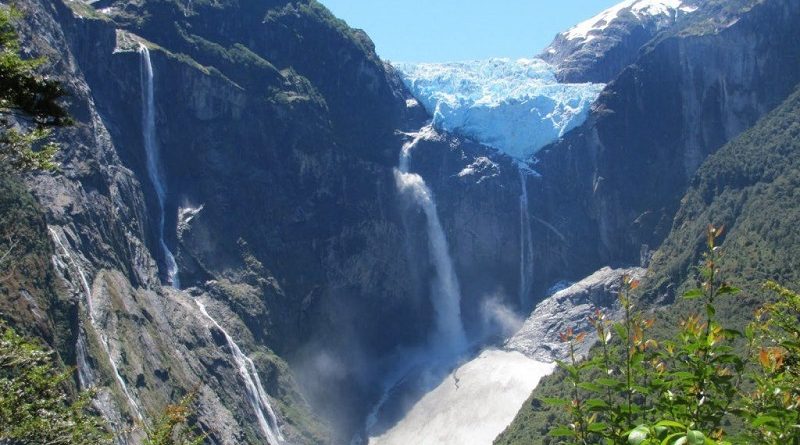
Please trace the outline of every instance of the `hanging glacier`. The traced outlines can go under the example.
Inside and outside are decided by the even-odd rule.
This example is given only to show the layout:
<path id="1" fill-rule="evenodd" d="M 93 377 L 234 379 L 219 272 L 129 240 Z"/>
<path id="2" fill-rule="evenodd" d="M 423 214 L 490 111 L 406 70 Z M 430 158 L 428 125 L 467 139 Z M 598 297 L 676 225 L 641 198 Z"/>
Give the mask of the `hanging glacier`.
<path id="1" fill-rule="evenodd" d="M 525 159 L 585 121 L 592 103 L 596 100 L 605 85 L 596 83 L 564 84 L 557 82 L 554 67 L 541 59 L 517 59 L 494 58 L 485 60 L 444 63 L 395 63 L 394 67 L 398 70 L 404 83 L 432 116 L 435 128 L 452 132 L 500 150 L 517 159 Z"/>

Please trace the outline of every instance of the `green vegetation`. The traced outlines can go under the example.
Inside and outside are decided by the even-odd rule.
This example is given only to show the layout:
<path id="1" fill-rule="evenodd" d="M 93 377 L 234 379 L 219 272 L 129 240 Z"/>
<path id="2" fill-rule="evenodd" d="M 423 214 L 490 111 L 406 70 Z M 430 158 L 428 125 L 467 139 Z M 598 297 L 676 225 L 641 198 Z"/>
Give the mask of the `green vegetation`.
<path id="1" fill-rule="evenodd" d="M 365 32 L 359 29 L 352 28 L 343 20 L 337 17 L 333 14 L 322 4 L 316 0 L 310 0 L 308 1 L 300 1 L 288 3 L 281 8 L 272 9 L 267 12 L 264 18 L 265 23 L 280 23 L 281 19 L 286 16 L 293 15 L 306 17 L 318 23 L 324 24 L 326 28 L 330 29 L 341 36 L 343 42 L 350 42 L 374 62 L 381 63 L 375 52 L 374 44 Z"/>
<path id="2" fill-rule="evenodd" d="M 711 156 L 698 171 L 682 202 L 669 236 L 654 256 L 648 274 L 635 292 L 641 309 L 653 312 L 647 317 L 655 319 L 651 337 L 656 340 L 680 339 L 681 321 L 693 314 L 705 312 L 700 299 L 673 298 L 697 286 L 695 273 L 702 260 L 707 240 L 701 235 L 709 223 L 725 224 L 726 231 L 717 241 L 725 251 L 716 264 L 731 285 L 742 290 L 735 297 L 714 300 L 716 322 L 729 329 L 745 332 L 759 309 L 777 299 L 775 292 L 764 292 L 763 283 L 770 281 L 800 284 L 800 235 L 796 223 L 800 218 L 800 92 L 796 92 L 759 123 Z M 553 425 L 568 423 L 566 410 L 542 402 L 549 398 L 563 398 L 568 392 L 566 370 L 560 370 L 544 379 L 509 427 L 494 443 L 501 444 L 557 444 L 562 438 L 547 436 Z M 739 357 L 747 356 L 747 342 L 745 338 L 726 339 L 722 340 Z M 741 425 L 744 412 L 723 419 L 723 427 L 742 431 Z M 592 361 L 602 352 L 599 346 L 592 351 Z M 586 379 L 597 377 L 588 373 Z"/>
<path id="3" fill-rule="evenodd" d="M 93 19 L 97 20 L 110 21 L 108 17 L 99 11 L 96 10 L 91 4 L 83 2 L 75 2 L 71 1 L 69 2 L 65 2 L 66 6 L 70 8 L 78 17 Z"/>
<path id="4" fill-rule="evenodd" d="M 50 303 L 55 292 L 53 278 L 49 264 L 51 251 L 42 214 L 37 204 L 18 177 L 20 172 L 39 169 L 52 170 L 56 168 L 53 157 L 58 147 L 50 139 L 52 129 L 70 123 L 70 119 L 60 102 L 65 93 L 58 82 L 37 74 L 37 69 L 46 61 L 42 58 L 24 59 L 20 56 L 21 46 L 15 26 L 22 15 L 12 6 L 0 5 L 0 314 L 13 314 L 30 323 L 23 323 L 26 334 L 33 333 L 41 336 L 63 352 L 70 335 L 52 336 L 52 326 L 41 320 L 28 320 L 18 308 L 27 304 L 19 301 L 26 297 L 50 315 L 52 322 L 59 325 L 65 320 L 63 314 L 51 310 Z M 68 327 L 63 332 L 70 332 Z M 12 319 L 10 315 L 3 318 Z"/>
<path id="5" fill-rule="evenodd" d="M 762 372 L 750 375 L 755 387 L 742 410 L 745 417 L 751 420 L 744 437 L 752 443 L 762 443 L 771 445 L 800 443 L 800 370 L 798 366 L 800 353 L 800 295 L 770 281 L 765 286 L 779 295 L 778 301 L 765 307 L 759 312 L 748 333 L 751 343 L 759 344 L 758 359 Z"/>
<path id="6" fill-rule="evenodd" d="M 12 445 L 37 444 L 91 445 L 112 443 L 112 437 L 105 422 L 91 406 L 93 391 L 85 391 L 74 397 L 69 396 L 74 369 L 63 371 L 58 369 L 54 354 L 38 344 L 26 339 L 0 321 L 0 443 Z M 168 405 L 162 414 L 149 425 L 144 426 L 145 445 L 200 445 L 206 437 L 198 434 L 188 424 L 192 415 L 191 405 L 195 401 L 193 392 L 175 405 Z"/>
<path id="7" fill-rule="evenodd" d="M 42 58 L 25 60 L 20 55 L 20 45 L 18 35 L 14 27 L 14 21 L 19 19 L 19 14 L 15 9 L 0 6 L 0 166 L 22 171 L 36 169 L 53 170 L 56 166 L 52 159 L 58 147 L 54 143 L 48 142 L 52 128 L 66 124 L 70 121 L 66 111 L 59 102 L 65 96 L 65 92 L 58 82 L 36 74 L 36 69 L 44 63 Z"/>
<path id="8" fill-rule="evenodd" d="M 51 140 L 53 128 L 70 124 L 71 120 L 60 102 L 66 94 L 58 82 L 38 74 L 37 70 L 46 61 L 42 58 L 24 60 L 20 55 L 19 37 L 14 25 L 21 15 L 12 7 L 0 6 L 0 443 L 9 445 L 42 444 L 88 445 L 114 443 L 106 422 L 92 407 L 94 391 L 75 392 L 74 387 L 74 369 L 61 370 L 59 355 L 20 335 L 5 322 L 13 322 L 27 332 L 47 339 L 66 354 L 71 354 L 75 343 L 72 334 L 57 335 L 71 332 L 69 316 L 61 308 L 49 259 L 52 254 L 44 220 L 37 203 L 14 173 L 35 170 L 54 170 L 57 166 L 52 158 L 59 147 Z M 202 443 L 204 436 L 199 436 L 186 424 L 190 421 L 192 397 L 187 397 L 177 405 L 168 405 L 163 414 L 150 425 L 143 425 L 147 445 L 194 445 Z M 41 308 L 46 310 L 49 321 L 42 320 L 41 315 L 30 317 L 23 293 L 34 303 L 34 312 Z"/>
<path id="9" fill-rule="evenodd" d="M 144 445 L 201 445 L 204 441 L 206 436 L 197 434 L 193 428 L 187 425 L 192 413 L 191 406 L 195 399 L 195 393 L 192 392 L 181 400 L 178 404 L 167 406 L 161 417 L 157 419 L 152 427 L 146 428 L 147 437 L 144 442 Z"/>
<path id="10" fill-rule="evenodd" d="M 26 340 L 4 325 L 0 324 L 0 443 L 17 444 L 63 444 L 82 445 L 110 443 L 110 437 L 104 426 L 104 422 L 90 411 L 91 393 L 85 392 L 71 402 L 66 395 L 72 371 L 61 372 L 55 367 L 52 354 L 39 345 Z"/>
<path id="11" fill-rule="evenodd" d="M 743 334 L 720 324 L 716 316 L 716 300 L 733 297 L 740 291 L 720 279 L 718 239 L 724 231 L 710 226 L 707 233 L 707 251 L 703 265 L 699 269 L 700 287 L 687 291 L 682 298 L 702 301 L 703 314 L 692 314 L 681 320 L 677 340 L 657 341 L 647 333 L 654 321 L 644 320 L 642 312 L 635 310 L 630 292 L 639 284 L 626 279 L 619 299 L 625 313 L 621 322 L 611 324 L 600 314 L 593 320 L 600 347 L 592 359 L 579 363 L 571 353 L 570 362 L 559 365 L 567 371 L 571 397 L 546 400 L 553 405 L 565 407 L 571 423 L 553 428 L 549 434 L 572 444 L 594 443 L 643 445 L 722 444 L 800 444 L 800 376 L 796 361 L 800 354 L 800 295 L 771 283 L 781 296 L 777 303 L 765 306 Z M 569 343 L 571 352 L 577 342 L 585 341 L 586 334 L 569 331 L 561 337 Z M 758 351 L 758 363 L 745 375 L 745 363 L 750 362 L 754 351 Z M 747 348 L 734 349 L 734 341 L 745 336 Z M 616 339 L 612 340 L 611 331 L 616 332 Z"/>
<path id="12" fill-rule="evenodd" d="M 53 247 L 48 235 L 47 228 L 41 208 L 27 188 L 15 174 L 0 170 L 0 317 L 16 330 L 20 335 L 40 338 L 55 349 L 61 358 L 69 359 L 73 353 L 77 334 L 73 325 L 69 296 L 59 292 L 59 282 L 52 263 Z"/>

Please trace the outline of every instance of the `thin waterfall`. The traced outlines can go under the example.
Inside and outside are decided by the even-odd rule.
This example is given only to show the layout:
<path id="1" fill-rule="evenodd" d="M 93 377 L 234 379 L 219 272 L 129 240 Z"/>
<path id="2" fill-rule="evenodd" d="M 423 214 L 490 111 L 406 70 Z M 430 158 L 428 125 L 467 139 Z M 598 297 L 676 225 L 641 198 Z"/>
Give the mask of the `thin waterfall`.
<path id="1" fill-rule="evenodd" d="M 529 213 L 529 204 L 525 169 L 519 168 L 519 175 L 521 191 L 519 200 L 520 202 L 520 280 L 519 299 L 520 309 L 529 309 L 528 299 L 531 289 L 531 280 L 533 273 L 533 255 L 532 236 Z"/>
<path id="2" fill-rule="evenodd" d="M 205 305 L 198 299 L 194 299 L 200 311 L 224 336 L 231 352 L 241 377 L 245 384 L 247 399 L 256 414 L 260 428 L 269 445 L 278 445 L 284 441 L 278 425 L 276 416 L 261 382 L 255 366 L 252 360 L 244 354 L 229 334 L 207 311 Z"/>
<path id="3" fill-rule="evenodd" d="M 142 122 L 142 129 L 146 158 L 148 176 L 156 193 L 159 211 L 158 220 L 158 239 L 163 255 L 167 270 L 167 282 L 176 288 L 180 288 L 177 263 L 173 254 L 167 245 L 164 238 L 165 226 L 165 214 L 166 188 L 156 135 L 154 93 L 154 75 L 148 48 L 144 45 L 140 45 L 139 50 L 141 65 Z"/>
<path id="4" fill-rule="evenodd" d="M 111 355 L 108 338 L 98 324 L 95 317 L 95 309 L 93 303 L 93 295 L 89 283 L 83 270 L 69 252 L 56 231 L 51 227 L 48 228 L 54 241 L 62 251 L 65 257 L 70 263 L 80 279 L 84 293 L 88 316 L 91 326 L 99 338 L 102 349 L 108 360 L 110 366 L 114 372 L 115 378 L 126 398 L 129 405 L 138 421 L 142 421 L 143 417 L 138 405 L 131 395 L 125 382 L 120 373 L 117 365 Z M 75 349 L 78 351 L 79 364 L 78 371 L 80 380 L 82 385 L 88 385 L 92 378 L 91 373 L 86 362 L 86 348 L 85 341 L 80 335 Z"/>
<path id="5" fill-rule="evenodd" d="M 436 315 L 437 331 L 437 342 L 451 352 L 460 352 L 467 342 L 461 319 L 460 298 L 460 287 L 449 251 L 447 240 L 439 218 L 434 196 L 420 175 L 409 172 L 410 151 L 422 140 L 435 134 L 432 126 L 426 126 L 417 133 L 413 135 L 413 139 L 403 145 L 398 168 L 394 171 L 397 189 L 401 192 L 408 195 L 421 207 L 426 216 L 431 259 L 436 270 L 437 276 L 433 284 L 433 292 L 432 301 Z"/>

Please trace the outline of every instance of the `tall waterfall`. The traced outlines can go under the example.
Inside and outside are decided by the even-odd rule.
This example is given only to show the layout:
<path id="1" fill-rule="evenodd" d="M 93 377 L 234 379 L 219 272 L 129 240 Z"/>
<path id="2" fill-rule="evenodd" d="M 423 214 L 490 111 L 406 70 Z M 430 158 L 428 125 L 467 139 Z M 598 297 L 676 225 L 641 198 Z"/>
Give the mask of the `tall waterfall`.
<path id="1" fill-rule="evenodd" d="M 199 299 L 194 299 L 200 311 L 224 336 L 231 352 L 241 377 L 245 384 L 247 399 L 256 414 L 260 428 L 269 445 L 278 445 L 284 441 L 277 422 L 277 418 L 272 408 L 265 390 L 264 390 L 253 361 L 245 355 L 225 329 L 213 318 L 208 313 L 205 306 Z"/>
<path id="2" fill-rule="evenodd" d="M 71 255 L 58 234 L 52 227 L 48 227 L 52 238 L 58 247 L 62 250 L 64 257 L 68 260 L 74 271 L 80 279 L 84 293 L 90 325 L 97 335 L 104 353 L 108 360 L 110 366 L 114 373 L 116 380 L 137 420 L 142 421 L 143 417 L 138 405 L 130 393 L 126 383 L 120 373 L 117 365 L 112 357 L 108 338 L 96 321 L 96 317 L 92 291 L 84 271 Z M 86 362 L 86 350 L 85 339 L 80 335 L 76 349 L 78 353 L 79 365 L 78 369 L 79 377 L 82 385 L 88 386 L 91 377 L 91 373 Z"/>
<path id="3" fill-rule="evenodd" d="M 460 297 L 460 287 L 449 252 L 446 237 L 440 221 L 433 194 L 419 174 L 409 173 L 409 160 L 411 151 L 421 140 L 436 134 L 431 125 L 412 135 L 413 139 L 403 145 L 398 168 L 394 171 L 397 188 L 400 192 L 412 197 L 425 213 L 430 253 L 437 275 L 433 285 L 432 302 L 436 313 L 437 333 L 437 346 L 445 347 L 447 351 L 458 352 L 466 345 L 466 338 L 461 320 Z"/>
<path id="4" fill-rule="evenodd" d="M 142 130 L 146 156 L 147 172 L 152 185 L 155 190 L 159 208 L 158 233 L 158 238 L 167 268 L 167 282 L 176 288 L 180 288 L 177 264 L 173 254 L 166 244 L 164 237 L 165 225 L 165 211 L 166 189 L 160 157 L 160 153 L 156 137 L 154 91 L 154 75 L 148 48 L 144 45 L 140 45 L 139 49 L 141 69 L 142 119 Z"/>
<path id="5" fill-rule="evenodd" d="M 531 279 L 533 272 L 533 255 L 532 236 L 530 223 L 528 194 L 527 189 L 526 174 L 524 168 L 519 168 L 519 175 L 521 191 L 519 200 L 520 202 L 520 278 L 519 303 L 521 309 L 529 309 L 528 299 L 531 289 Z"/>

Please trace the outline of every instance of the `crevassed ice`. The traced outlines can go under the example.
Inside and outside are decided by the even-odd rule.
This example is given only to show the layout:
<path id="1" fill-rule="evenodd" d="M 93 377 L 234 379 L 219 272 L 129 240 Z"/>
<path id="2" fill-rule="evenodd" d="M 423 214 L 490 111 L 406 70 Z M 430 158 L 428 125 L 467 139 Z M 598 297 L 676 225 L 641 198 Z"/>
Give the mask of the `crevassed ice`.
<path id="1" fill-rule="evenodd" d="M 496 58 L 487 60 L 447 63 L 395 64 L 405 84 L 433 117 L 435 127 L 470 138 L 520 159 L 528 157 L 544 146 L 556 140 L 585 120 L 590 106 L 596 99 L 603 88 L 604 84 L 559 84 L 556 79 L 554 67 L 541 59 L 522 59 L 516 60 Z"/>

